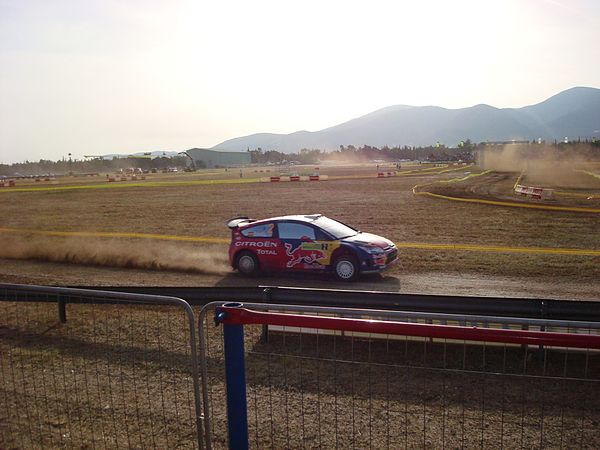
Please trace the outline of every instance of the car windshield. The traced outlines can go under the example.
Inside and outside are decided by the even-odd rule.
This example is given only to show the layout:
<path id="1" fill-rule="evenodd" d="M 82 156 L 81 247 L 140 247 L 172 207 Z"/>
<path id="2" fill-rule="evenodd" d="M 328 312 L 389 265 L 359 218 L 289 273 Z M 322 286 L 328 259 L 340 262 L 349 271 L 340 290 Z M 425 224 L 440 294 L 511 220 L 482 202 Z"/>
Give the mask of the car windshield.
<path id="1" fill-rule="evenodd" d="M 320 217 L 313 223 L 335 237 L 336 239 L 340 239 L 358 234 L 358 230 L 352 228 L 339 222 L 329 218 L 325 217 Z"/>

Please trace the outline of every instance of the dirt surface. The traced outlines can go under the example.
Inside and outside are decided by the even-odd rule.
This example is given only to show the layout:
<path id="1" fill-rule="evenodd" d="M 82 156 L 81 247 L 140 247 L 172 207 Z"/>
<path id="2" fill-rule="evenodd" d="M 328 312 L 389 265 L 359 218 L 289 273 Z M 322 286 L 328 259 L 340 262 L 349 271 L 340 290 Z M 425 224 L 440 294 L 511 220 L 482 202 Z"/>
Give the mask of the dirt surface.
<path id="1" fill-rule="evenodd" d="M 559 354 L 542 358 L 519 348 L 449 346 L 373 339 L 333 339 L 326 337 L 279 336 L 263 342 L 260 327 L 249 327 L 246 336 L 250 438 L 254 448 L 346 447 L 407 448 L 598 447 L 599 407 L 597 393 L 599 362 L 596 354 Z M 180 312 L 112 306 L 69 305 L 68 323 L 58 324 L 54 304 L 31 303 L 24 309 L 4 301 L 0 314 L 0 448 L 192 447 L 195 443 L 186 325 Z M 378 180 L 373 166 L 331 168 L 329 175 L 345 178 L 316 183 L 265 183 L 167 186 L 0 193 L 3 229 L 143 233 L 228 239 L 227 218 L 243 214 L 258 218 L 287 214 L 319 212 L 401 243 L 428 243 L 600 250 L 600 217 L 594 215 L 463 204 L 413 195 L 412 186 L 464 176 L 466 169 L 436 173 L 419 172 Z M 450 249 L 401 248 L 400 263 L 382 275 L 366 276 L 349 285 L 323 275 L 264 275 L 254 279 L 243 278 L 227 267 L 227 246 L 125 238 L 39 236 L 22 232 L 0 233 L 0 283 L 103 286 L 245 286 L 270 285 L 375 290 L 392 292 L 600 300 L 600 256 L 535 254 Z M 209 337 L 208 365 L 215 448 L 226 447 L 222 330 L 211 323 L 203 328 Z M 464 184 L 446 184 L 458 194 L 496 198 L 508 197 L 517 173 L 505 173 L 475 178 Z M 238 173 L 168 175 L 168 180 L 235 179 Z M 569 380 L 538 377 L 557 374 L 575 377 Z"/>
<path id="2" fill-rule="evenodd" d="M 245 286 L 271 285 L 316 288 L 371 290 L 388 292 L 503 297 L 552 298 L 570 300 L 589 300 L 596 301 L 600 299 L 600 284 L 592 280 L 588 282 L 548 277 L 531 279 L 515 276 L 496 276 L 473 273 L 429 272 L 394 275 L 387 274 L 364 277 L 350 285 L 346 283 L 338 282 L 327 276 L 294 276 L 278 275 L 264 276 L 254 279 L 247 279 L 232 271 L 224 276 L 162 271 L 110 268 L 41 262 L 2 260 L 1 265 L 0 283 L 67 286 L 90 285 L 103 286 Z"/>
<path id="3" fill-rule="evenodd" d="M 114 189 L 85 189 L 72 191 L 0 192 L 0 205 L 4 214 L 2 227 L 27 230 L 143 233 L 212 237 L 228 240 L 229 230 L 223 225 L 228 218 L 243 214 L 257 218 L 288 214 L 320 212 L 364 230 L 385 236 L 398 243 L 428 243 L 547 248 L 600 249 L 600 215 L 500 207 L 476 204 L 463 204 L 413 195 L 412 186 L 463 177 L 477 169 L 414 166 L 402 168 L 407 172 L 396 177 L 377 179 L 375 165 L 320 167 L 321 173 L 343 178 L 322 182 L 161 186 Z M 56 285 L 161 285 L 212 286 L 274 284 L 295 286 L 336 287 L 403 292 L 468 293 L 476 295 L 543 296 L 594 299 L 599 297 L 600 257 L 408 248 L 400 248 L 400 263 L 381 276 L 366 277 L 349 286 L 321 276 L 292 277 L 284 275 L 273 275 L 251 280 L 238 277 L 227 268 L 227 246 L 133 239 L 42 237 L 18 233 L 0 233 L 0 281 Z M 515 200 L 510 192 L 518 174 L 507 172 L 472 178 L 460 183 L 432 184 L 434 188 L 465 196 Z M 194 174 L 164 175 L 169 180 L 190 181 L 234 177 L 230 172 L 207 171 Z M 255 168 L 259 176 L 276 168 Z M 595 180 L 581 173 L 582 179 Z"/>
<path id="4" fill-rule="evenodd" d="M 547 177 L 541 178 L 535 175 L 523 174 L 516 172 L 492 172 L 484 176 L 476 177 L 465 182 L 429 185 L 425 190 L 438 194 L 466 198 L 490 200 L 498 200 L 528 204 L 542 205 L 583 207 L 596 209 L 600 208 L 600 180 L 583 173 L 576 173 L 568 178 L 569 182 L 565 182 L 558 176 L 555 184 L 550 184 Z M 514 193 L 514 186 L 518 179 L 520 185 L 549 188 L 555 191 L 554 197 L 547 199 L 532 199 Z"/>

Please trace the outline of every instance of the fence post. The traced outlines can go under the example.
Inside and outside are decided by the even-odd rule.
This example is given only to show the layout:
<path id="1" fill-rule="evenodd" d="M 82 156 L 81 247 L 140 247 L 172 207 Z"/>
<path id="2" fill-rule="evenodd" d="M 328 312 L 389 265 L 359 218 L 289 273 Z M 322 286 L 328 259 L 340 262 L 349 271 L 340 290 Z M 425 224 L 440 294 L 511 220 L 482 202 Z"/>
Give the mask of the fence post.
<path id="1" fill-rule="evenodd" d="M 59 319 L 60 323 L 66 323 L 66 301 L 64 296 L 59 294 L 58 299 L 58 304 L 57 302 L 58 307 L 58 311 Z"/>
<path id="2" fill-rule="evenodd" d="M 263 304 L 264 303 L 270 303 L 272 296 L 271 288 L 269 287 L 268 287 L 263 290 L 262 297 Z M 263 342 L 268 343 L 269 340 L 268 325 L 264 324 L 266 325 L 262 325 L 262 332 L 261 337 L 263 341 Z"/>
<path id="3" fill-rule="evenodd" d="M 248 430 L 244 349 L 244 334 L 243 325 L 224 324 L 224 350 L 226 377 L 227 408 L 228 424 L 229 449 L 242 450 L 248 449 Z M 226 319 L 227 313 L 217 308 L 215 312 L 215 321 L 218 325 Z M 222 306 L 229 307 L 242 307 L 242 303 L 229 303 Z"/>

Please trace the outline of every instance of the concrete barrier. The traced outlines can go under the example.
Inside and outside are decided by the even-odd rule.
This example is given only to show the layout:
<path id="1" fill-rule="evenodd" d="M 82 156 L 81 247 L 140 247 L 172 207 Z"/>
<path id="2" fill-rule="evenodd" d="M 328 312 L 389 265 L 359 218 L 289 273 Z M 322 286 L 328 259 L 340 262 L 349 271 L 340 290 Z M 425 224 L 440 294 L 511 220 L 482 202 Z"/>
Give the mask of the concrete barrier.
<path id="1" fill-rule="evenodd" d="M 554 190 L 552 189 L 538 187 L 526 186 L 518 184 L 514 186 L 514 192 L 519 195 L 531 198 L 538 199 L 554 199 Z"/>

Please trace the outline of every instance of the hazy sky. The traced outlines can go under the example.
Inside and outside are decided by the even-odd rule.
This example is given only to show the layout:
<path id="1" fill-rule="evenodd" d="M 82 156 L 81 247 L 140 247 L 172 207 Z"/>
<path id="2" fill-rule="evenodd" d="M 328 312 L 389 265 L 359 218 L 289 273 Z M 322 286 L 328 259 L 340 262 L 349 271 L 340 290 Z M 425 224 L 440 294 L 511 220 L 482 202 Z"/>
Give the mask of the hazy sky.
<path id="1" fill-rule="evenodd" d="M 455 108 L 485 103 L 498 107 L 519 107 L 540 102 L 559 91 L 575 86 L 600 87 L 600 2 L 595 0 L 433 1 L 252 1 L 0 0 L 0 163 L 61 158 L 71 152 L 76 159 L 88 154 L 127 153 L 155 150 L 183 150 L 193 147 L 210 147 L 226 139 L 258 132 L 287 133 L 303 129 L 316 131 L 393 104 L 432 105 Z"/>

